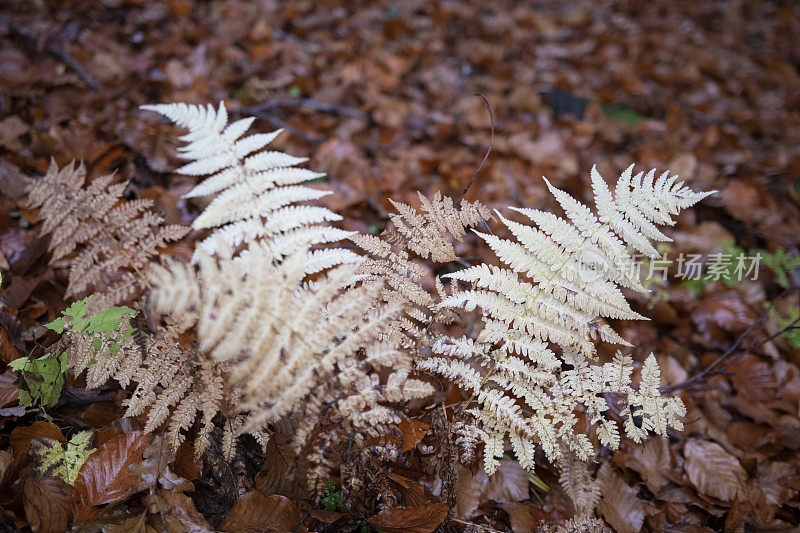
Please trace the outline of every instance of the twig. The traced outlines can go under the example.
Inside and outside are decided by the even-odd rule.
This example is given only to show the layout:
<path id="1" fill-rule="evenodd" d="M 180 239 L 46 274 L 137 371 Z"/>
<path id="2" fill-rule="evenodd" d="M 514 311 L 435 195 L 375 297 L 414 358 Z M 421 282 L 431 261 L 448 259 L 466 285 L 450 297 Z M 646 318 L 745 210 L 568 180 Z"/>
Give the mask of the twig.
<path id="1" fill-rule="evenodd" d="M 277 127 L 285 130 L 291 134 L 310 144 L 317 145 L 321 144 L 325 141 L 317 137 L 313 137 L 302 131 L 296 128 L 287 122 L 264 111 L 253 111 L 250 107 L 237 110 L 233 110 L 230 112 L 239 115 L 243 115 L 247 114 L 267 121 Z"/>
<path id="2" fill-rule="evenodd" d="M 794 329 L 800 318 L 794 321 L 775 334 L 760 342 L 754 340 L 745 348 L 741 348 L 745 340 L 755 331 L 755 338 L 762 331 L 772 310 L 778 302 L 790 293 L 800 290 L 800 287 L 790 287 L 783 291 L 760 316 L 758 320 L 749 326 L 728 349 L 720 355 L 707 367 L 701 372 L 679 384 L 661 387 L 660 391 L 665 394 L 671 393 L 678 390 L 691 388 L 702 384 L 714 376 L 725 374 L 727 369 L 748 353 L 772 340 L 784 332 Z M 737 354 L 719 369 L 716 368 L 734 354 Z"/>
<path id="3" fill-rule="evenodd" d="M 327 103 L 308 98 L 278 98 L 239 110 L 244 114 L 254 114 L 265 111 L 286 107 L 303 107 L 317 111 L 338 114 L 365 121 L 372 122 L 371 115 L 351 107 Z"/>
<path id="4" fill-rule="evenodd" d="M 81 80 L 93 91 L 98 91 L 102 89 L 102 85 L 95 79 L 60 41 L 51 37 L 49 37 L 42 48 L 39 44 L 39 39 L 30 30 L 11 21 L 7 16 L 0 14 L 0 22 L 4 23 L 7 27 L 11 36 L 23 42 L 27 46 L 34 49 L 38 52 L 43 52 L 60 62 L 65 64 L 70 67 Z"/>
<path id="5" fill-rule="evenodd" d="M 495 124 L 492 110 L 489 102 L 486 96 L 480 93 L 476 93 L 475 96 L 482 98 L 489 113 L 490 119 L 491 131 L 490 144 L 482 161 L 479 166 L 475 171 L 470 181 L 460 195 L 459 199 L 464 197 L 476 179 L 477 175 L 484 165 L 493 147 L 493 143 Z"/>

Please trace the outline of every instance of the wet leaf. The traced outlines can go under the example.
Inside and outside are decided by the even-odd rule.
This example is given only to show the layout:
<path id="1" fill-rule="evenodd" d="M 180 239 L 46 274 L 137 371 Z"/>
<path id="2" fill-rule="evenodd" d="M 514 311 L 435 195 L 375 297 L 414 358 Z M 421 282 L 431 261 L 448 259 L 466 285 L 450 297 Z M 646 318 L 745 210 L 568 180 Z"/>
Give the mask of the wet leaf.
<path id="1" fill-rule="evenodd" d="M 717 443 L 695 439 L 689 439 L 684 448 L 684 454 L 686 459 L 684 467 L 691 483 L 702 493 L 724 501 L 732 501 L 741 490 L 746 477 L 745 472 L 738 460 L 726 451 Z"/>
<path id="2" fill-rule="evenodd" d="M 74 512 L 76 522 L 81 522 L 89 519 L 96 515 L 94 507 L 107 503 L 117 501 L 127 497 L 129 490 L 137 483 L 137 478 L 126 472 L 127 467 L 141 460 L 144 451 L 149 443 L 149 435 L 134 431 L 109 440 L 99 447 L 85 462 L 79 472 L 74 486 L 76 498 Z"/>
<path id="3" fill-rule="evenodd" d="M 369 524 L 385 533 L 431 533 L 447 518 L 448 508 L 445 503 L 436 503 L 421 507 L 389 508 L 368 518 Z"/>
<path id="4" fill-rule="evenodd" d="M 72 520 L 72 513 L 73 487 L 58 477 L 43 477 L 39 478 L 31 477 L 26 480 L 23 491 L 23 500 L 26 516 L 31 527 L 35 533 L 61 533 L 67 530 Z"/>
<path id="5" fill-rule="evenodd" d="M 31 439 L 42 437 L 52 438 L 65 445 L 67 442 L 60 429 L 56 425 L 49 422 L 37 421 L 31 425 L 14 429 L 11 433 L 10 440 L 14 456 L 17 457 L 28 452 Z"/>

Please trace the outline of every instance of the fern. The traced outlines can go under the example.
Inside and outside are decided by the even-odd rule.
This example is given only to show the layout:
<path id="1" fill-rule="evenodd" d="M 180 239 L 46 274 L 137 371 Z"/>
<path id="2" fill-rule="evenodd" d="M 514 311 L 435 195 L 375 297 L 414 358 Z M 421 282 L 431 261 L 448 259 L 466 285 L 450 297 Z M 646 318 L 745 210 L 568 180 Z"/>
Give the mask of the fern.
<path id="1" fill-rule="evenodd" d="M 441 337 L 433 346 L 438 355 L 419 362 L 418 367 L 447 377 L 472 394 L 466 407 L 475 399 L 477 406 L 465 412 L 475 429 L 461 434 L 481 437 L 485 445 L 484 469 L 493 474 L 506 435 L 521 465 L 533 470 L 535 447 L 542 447 L 548 459 L 561 465 L 566 481 L 576 477 L 573 460 L 588 461 L 595 455 L 589 436 L 572 430 L 578 422 L 575 409 L 583 410 L 602 444 L 617 449 L 621 439 L 615 423 L 606 417 L 606 394 L 622 395 L 627 401 L 623 410 L 625 434 L 640 443 L 650 430 L 664 435 L 669 427 L 682 428 L 680 418 L 686 411 L 679 399 L 660 397 L 658 366 L 652 354 L 645 362 L 639 389 L 630 386 L 633 359 L 618 354 L 613 362 L 600 365 L 590 363 L 595 357 L 595 339 L 623 345 L 629 344 L 598 318 L 644 319 L 629 307 L 620 287 L 644 291 L 632 268 L 633 258 L 627 246 L 654 257 L 658 253 L 648 240 L 669 241 L 655 224 L 674 225 L 674 215 L 712 193 L 695 193 L 666 173 L 655 179 L 655 171 L 633 176 L 630 166 L 619 179 L 613 193 L 594 167 L 591 176 L 596 212 L 544 180 L 566 214 L 566 219 L 540 210 L 513 208 L 536 224 L 524 225 L 497 215 L 516 240 L 478 232 L 507 267 L 480 264 L 443 277 L 469 283 L 473 288 L 450 295 L 438 305 L 443 308 L 480 309 L 485 323 L 477 339 Z M 569 492 L 584 508 L 591 508 L 596 499 L 581 482 L 565 483 Z M 464 439 L 468 453 L 475 445 Z M 591 258 L 592 268 L 587 268 L 586 259 Z"/>
<path id="2" fill-rule="evenodd" d="M 472 203 L 462 200 L 458 209 L 450 197 L 442 197 L 438 191 L 431 200 L 419 193 L 422 214 L 406 204 L 392 201 L 399 213 L 390 214 L 391 223 L 380 237 L 358 234 L 349 238 L 371 256 L 360 264 L 356 272 L 357 278 L 365 283 L 376 282 L 383 285 L 381 297 L 384 302 L 400 306 L 404 314 L 393 321 L 387 331 L 387 337 L 407 349 L 416 350 L 420 344 L 428 344 L 428 332 L 434 323 L 449 323 L 453 318 L 452 314 L 436 305 L 447 296 L 444 286 L 439 278 L 435 278 L 436 295 L 430 294 L 422 285 L 422 279 L 430 272 L 423 265 L 413 261 L 409 253 L 438 262 L 448 262 L 458 260 L 450 238 L 462 242 L 467 229 L 493 219 L 489 210 L 479 202 Z"/>
<path id="3" fill-rule="evenodd" d="M 296 203 L 318 199 L 331 193 L 299 184 L 320 178 L 323 174 L 295 167 L 307 160 L 276 151 L 263 151 L 283 130 L 242 137 L 255 119 L 251 117 L 228 123 L 228 113 L 222 101 L 218 108 L 181 104 L 142 105 L 142 109 L 156 111 L 190 132 L 181 138 L 188 144 L 180 149 L 180 157 L 191 161 L 177 170 L 182 174 L 208 177 L 188 193 L 186 197 L 216 196 L 192 224 L 195 229 L 213 229 L 212 234 L 198 245 L 197 250 L 212 254 L 219 251 L 218 244 L 223 243 L 233 248 L 257 241 L 267 247 L 272 255 L 279 259 L 309 245 L 332 243 L 348 237 L 353 233 L 321 224 L 341 220 L 341 216 L 323 207 Z M 324 248 L 308 252 L 305 269 L 310 274 L 341 264 L 358 262 L 360 256 L 342 248 Z"/>
<path id="4" fill-rule="evenodd" d="M 29 181 L 27 188 L 30 207 L 40 207 L 38 218 L 42 223 L 42 234 L 50 234 L 51 264 L 75 252 L 75 256 L 71 261 L 67 296 L 79 296 L 95 290 L 99 295 L 94 304 L 98 310 L 133 299 L 140 294 L 141 287 L 144 283 L 144 272 L 158 248 L 185 235 L 189 228 L 175 225 L 164 226 L 162 217 L 152 211 L 153 200 L 143 199 L 126 202 L 120 200 L 127 183 L 113 183 L 113 174 L 102 176 L 85 186 L 86 172 L 84 165 L 70 164 L 61 169 L 52 161 L 44 178 Z"/>
<path id="5" fill-rule="evenodd" d="M 276 264 L 265 249 L 256 246 L 243 260 L 254 264 L 232 261 L 230 249 L 221 244 L 215 257 L 203 252 L 197 255 L 197 267 L 175 263 L 154 270 L 150 308 L 154 313 L 180 318 L 183 327 L 195 326 L 200 357 L 214 362 L 214 368 L 222 372 L 222 390 L 230 407 L 228 415 L 235 420 L 229 442 L 244 432 L 264 433 L 273 424 L 292 414 L 300 415 L 301 421 L 295 432 L 294 447 L 299 453 L 319 421 L 322 402 L 327 402 L 326 416 L 334 418 L 349 439 L 353 433 L 376 436 L 389 431 L 388 427 L 399 422 L 398 414 L 381 404 L 388 402 L 401 402 L 429 395 L 433 392 L 429 384 L 408 377 L 411 361 L 391 345 L 376 341 L 396 311 L 394 307 L 383 307 L 365 315 L 363 310 L 373 307 L 377 288 L 367 287 L 342 292 L 342 288 L 353 276 L 353 266 L 341 265 L 313 283 L 304 282 L 306 253 L 301 249 Z M 311 469 L 308 480 L 313 489 L 324 476 L 322 470 Z M 383 386 L 375 370 L 394 368 Z M 315 448 L 319 458 L 315 466 L 324 465 L 325 446 Z M 355 353 L 364 350 L 365 360 L 357 360 Z M 328 438 L 336 440 L 343 437 L 337 434 Z M 226 445 L 226 453 L 231 454 L 232 448 Z"/>

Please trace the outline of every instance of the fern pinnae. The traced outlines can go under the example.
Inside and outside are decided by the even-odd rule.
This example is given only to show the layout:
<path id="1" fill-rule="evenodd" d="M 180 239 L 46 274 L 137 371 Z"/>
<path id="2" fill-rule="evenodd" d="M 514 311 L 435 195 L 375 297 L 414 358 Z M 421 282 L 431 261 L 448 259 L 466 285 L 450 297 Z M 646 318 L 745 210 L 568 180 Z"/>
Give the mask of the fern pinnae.
<path id="1" fill-rule="evenodd" d="M 654 224 L 674 224 L 673 216 L 711 193 L 694 193 L 666 173 L 656 180 L 653 172 L 633 177 L 631 167 L 621 175 L 613 194 L 595 168 L 591 174 L 597 214 L 545 179 L 545 183 L 566 214 L 566 219 L 533 209 L 515 208 L 536 225 L 530 226 L 497 215 L 515 238 L 511 240 L 472 230 L 494 250 L 504 267 L 477 265 L 446 276 L 473 286 L 443 299 L 438 305 L 472 310 L 480 307 L 485 324 L 476 341 L 438 340 L 433 349 L 445 356 L 418 362 L 418 367 L 450 378 L 471 394 L 461 407 L 461 413 L 473 416 L 476 430 L 488 450 L 483 464 L 488 474 L 497 467 L 493 452 L 506 434 L 519 459 L 531 468 L 534 442 L 541 446 L 549 460 L 558 462 L 565 473 L 573 467 L 563 459 L 570 456 L 588 462 L 594 451 L 588 435 L 574 433 L 576 407 L 582 409 L 604 445 L 619 446 L 620 434 L 613 422 L 603 416 L 608 407 L 603 395 L 612 392 L 628 398 L 622 413 L 626 435 L 640 442 L 650 430 L 663 434 L 669 426 L 680 427 L 679 418 L 684 409 L 678 398 L 662 398 L 658 392 L 658 368 L 654 357 L 647 358 L 638 390 L 630 385 L 632 359 L 621 356 L 604 365 L 588 364 L 596 352 L 593 339 L 625 345 L 629 343 L 597 318 L 645 319 L 630 308 L 620 288 L 645 289 L 633 273 L 622 268 L 634 261 L 626 245 L 651 255 L 656 252 L 648 239 L 667 240 Z M 607 266 L 584 276 L 583 254 L 590 255 Z M 467 361 L 481 364 L 486 370 L 479 374 Z M 641 428 L 632 422 L 635 416 L 642 416 Z M 528 408 L 521 411 L 516 401 L 521 399 Z M 559 348 L 560 357 L 548 348 L 548 344 Z M 577 501 L 588 498 L 573 491 Z"/>
<path id="2" fill-rule="evenodd" d="M 219 244 L 223 242 L 233 248 L 252 243 L 263 246 L 278 260 L 311 244 L 330 244 L 354 233 L 332 230 L 321 224 L 341 220 L 341 216 L 324 207 L 295 204 L 323 198 L 331 192 L 298 184 L 316 179 L 325 175 L 295 167 L 308 160 L 280 152 L 263 150 L 283 131 L 243 136 L 255 119 L 246 117 L 228 124 L 228 113 L 222 101 L 218 108 L 180 104 L 147 105 L 141 108 L 159 113 L 190 132 L 181 138 L 188 144 L 179 149 L 179 157 L 192 161 L 176 170 L 186 175 L 207 176 L 186 197 L 217 195 L 193 223 L 194 229 L 212 229 L 212 234 L 198 245 L 197 249 L 213 255 L 220 252 Z M 311 274 L 340 264 L 357 263 L 361 257 L 349 250 L 335 247 L 336 252 L 316 253 L 306 265 L 306 273 Z M 274 238 L 280 241 L 275 250 L 270 243 Z"/>

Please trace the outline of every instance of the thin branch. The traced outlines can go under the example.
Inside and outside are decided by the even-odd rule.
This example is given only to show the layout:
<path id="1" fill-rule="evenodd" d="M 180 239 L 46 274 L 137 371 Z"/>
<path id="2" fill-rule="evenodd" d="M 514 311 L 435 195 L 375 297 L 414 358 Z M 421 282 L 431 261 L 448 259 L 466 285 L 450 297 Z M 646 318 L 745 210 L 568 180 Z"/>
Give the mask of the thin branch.
<path id="1" fill-rule="evenodd" d="M 302 107 L 317 111 L 342 115 L 345 116 L 368 122 L 372 122 L 371 115 L 351 107 L 327 103 L 308 98 L 277 98 L 249 107 L 238 110 L 244 114 L 255 114 L 261 112 L 287 107 Z"/>
<path id="2" fill-rule="evenodd" d="M 788 325 L 779 332 L 760 342 L 754 340 L 748 344 L 746 348 L 742 348 L 745 340 L 753 333 L 756 338 L 763 329 L 772 310 L 779 301 L 791 293 L 800 290 L 800 287 L 790 287 L 783 291 L 760 316 L 758 320 L 751 324 L 727 350 L 720 355 L 707 367 L 699 373 L 681 383 L 659 388 L 664 395 L 680 390 L 698 386 L 715 376 L 725 374 L 727 369 L 745 355 L 762 346 L 782 333 L 791 330 L 800 319 L 796 320 Z M 719 369 L 716 368 L 732 356 L 735 356 Z"/>
<path id="3" fill-rule="evenodd" d="M 478 174 L 486 162 L 490 154 L 493 147 L 493 142 L 495 127 L 495 123 L 492 110 L 489 102 L 486 96 L 480 93 L 476 93 L 475 96 L 482 98 L 489 113 L 490 119 L 491 131 L 490 144 L 482 161 L 479 166 L 475 171 L 470 181 L 460 195 L 459 199 L 463 198 L 475 181 Z"/>
<path id="4" fill-rule="evenodd" d="M 63 63 L 70 67 L 81 80 L 93 91 L 98 91 L 102 89 L 102 85 L 94 78 L 72 54 L 60 40 L 52 37 L 48 38 L 43 47 L 39 45 L 39 40 L 36 35 L 26 28 L 18 25 L 11 21 L 7 16 L 0 14 L 0 22 L 5 24 L 11 36 L 17 40 L 22 42 L 26 47 L 34 49 L 38 53 L 45 53 L 58 61 Z"/>

